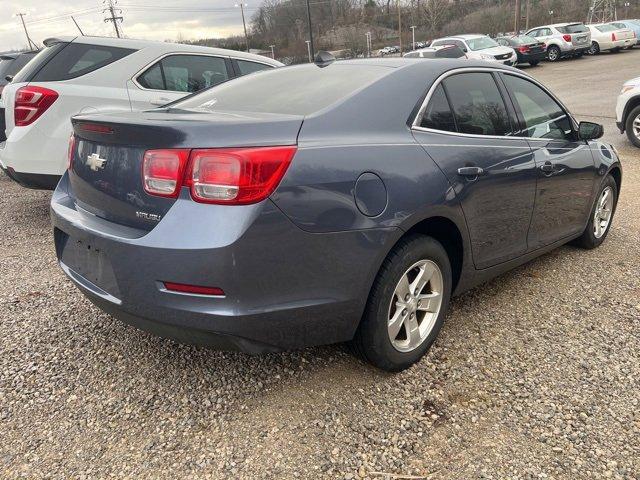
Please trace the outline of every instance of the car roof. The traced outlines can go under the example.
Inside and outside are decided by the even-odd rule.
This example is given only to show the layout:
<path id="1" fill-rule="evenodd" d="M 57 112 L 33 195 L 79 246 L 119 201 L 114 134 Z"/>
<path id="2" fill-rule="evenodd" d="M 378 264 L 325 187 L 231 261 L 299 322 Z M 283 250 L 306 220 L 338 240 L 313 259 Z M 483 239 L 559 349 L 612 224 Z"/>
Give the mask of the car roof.
<path id="1" fill-rule="evenodd" d="M 44 40 L 45 45 L 62 42 L 69 43 L 69 42 L 105 46 L 135 49 L 140 50 L 147 48 L 153 48 L 161 53 L 172 53 L 176 52 L 191 53 L 197 53 L 227 56 L 231 56 L 238 59 L 244 59 L 256 61 L 275 66 L 282 66 L 282 63 L 268 57 L 235 50 L 212 47 L 147 40 L 129 39 L 95 36 L 62 36 Z"/>

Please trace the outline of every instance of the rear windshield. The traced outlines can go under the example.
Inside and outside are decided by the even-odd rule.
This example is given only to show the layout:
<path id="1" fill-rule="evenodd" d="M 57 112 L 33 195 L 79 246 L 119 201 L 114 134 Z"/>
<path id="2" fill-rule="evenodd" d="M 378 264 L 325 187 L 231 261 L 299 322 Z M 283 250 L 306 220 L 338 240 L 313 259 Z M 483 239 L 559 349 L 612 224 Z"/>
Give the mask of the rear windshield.
<path id="1" fill-rule="evenodd" d="M 94 71 L 112 63 L 136 51 L 132 49 L 76 43 L 58 43 L 41 51 L 29 65 L 14 80 L 15 82 L 38 81 L 42 82 L 51 81 L 59 81 L 73 79 Z"/>
<path id="2" fill-rule="evenodd" d="M 96 70 L 112 63 L 134 52 L 134 49 L 130 49 L 106 46 L 92 45 L 80 43 L 70 43 L 55 56 L 55 61 L 50 61 L 41 68 L 34 76 L 32 81 L 58 81 L 76 78 Z"/>
<path id="3" fill-rule="evenodd" d="M 589 31 L 587 27 L 583 24 L 581 23 L 575 23 L 577 24 L 572 24 L 557 28 L 558 31 L 564 34 L 583 33 L 587 32 Z"/>
<path id="4" fill-rule="evenodd" d="M 370 65 L 347 65 L 333 64 L 322 69 L 314 65 L 303 65 L 263 71 L 252 75 L 238 78 L 189 97 L 170 106 L 173 108 L 186 110 L 212 112 L 217 111 L 237 111 L 305 115 L 309 115 L 333 104 L 375 81 L 391 71 L 390 67 Z"/>
<path id="5" fill-rule="evenodd" d="M 601 25 L 594 27 L 601 32 L 609 32 L 617 30 L 619 28 L 621 28 L 610 24 L 604 24 L 606 25 Z"/>
<path id="6" fill-rule="evenodd" d="M 512 37 L 511 40 L 515 43 L 519 45 L 526 45 L 534 43 L 538 43 L 538 40 L 530 36 L 526 35 L 522 35 L 518 37 Z"/>

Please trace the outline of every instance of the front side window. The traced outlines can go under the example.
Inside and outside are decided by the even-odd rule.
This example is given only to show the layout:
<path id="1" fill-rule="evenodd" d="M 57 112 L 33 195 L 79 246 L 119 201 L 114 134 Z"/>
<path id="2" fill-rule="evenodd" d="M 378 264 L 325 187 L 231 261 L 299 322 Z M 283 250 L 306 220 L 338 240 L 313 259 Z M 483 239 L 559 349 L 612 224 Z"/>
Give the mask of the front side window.
<path id="1" fill-rule="evenodd" d="M 211 56 L 197 55 L 170 55 L 162 59 L 147 70 L 136 79 L 143 88 L 162 90 L 193 93 L 222 83 L 229 79 L 225 58 Z"/>
<path id="2" fill-rule="evenodd" d="M 430 99 L 429 103 L 421 121 L 420 126 L 424 128 L 428 128 L 438 130 L 456 132 L 456 127 L 453 115 L 448 101 L 442 85 L 440 83 L 434 91 Z"/>
<path id="3" fill-rule="evenodd" d="M 475 72 L 454 75 L 445 79 L 443 84 L 450 100 L 459 133 L 479 135 L 503 136 L 512 134 L 509 118 L 505 104 L 491 73 Z"/>
<path id="4" fill-rule="evenodd" d="M 555 139 L 570 139 L 573 134 L 571 119 L 555 100 L 537 85 L 523 78 L 511 75 L 505 75 L 504 80 L 524 118 L 525 126 L 525 135 L 532 138 Z"/>

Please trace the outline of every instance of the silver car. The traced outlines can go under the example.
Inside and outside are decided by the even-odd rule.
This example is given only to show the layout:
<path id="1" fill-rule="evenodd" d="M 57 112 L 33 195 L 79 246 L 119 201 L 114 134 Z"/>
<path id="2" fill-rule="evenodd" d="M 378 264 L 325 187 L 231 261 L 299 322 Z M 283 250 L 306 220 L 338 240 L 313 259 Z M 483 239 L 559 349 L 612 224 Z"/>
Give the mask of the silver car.
<path id="1" fill-rule="evenodd" d="M 581 57 L 591 46 L 591 34 L 588 28 L 582 23 L 560 23 L 551 25 L 537 27 L 530 30 L 525 34 L 533 37 L 547 45 L 547 56 L 550 62 L 557 61 L 564 57 Z"/>

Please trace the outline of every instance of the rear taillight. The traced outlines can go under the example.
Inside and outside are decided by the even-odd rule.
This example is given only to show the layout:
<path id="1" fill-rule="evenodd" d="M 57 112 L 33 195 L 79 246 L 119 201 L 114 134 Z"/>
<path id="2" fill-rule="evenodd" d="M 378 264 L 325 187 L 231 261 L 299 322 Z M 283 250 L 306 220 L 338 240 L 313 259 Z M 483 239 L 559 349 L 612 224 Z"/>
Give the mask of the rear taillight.
<path id="1" fill-rule="evenodd" d="M 530 52 L 530 48 L 527 46 L 520 46 L 518 49 L 520 53 L 528 53 Z"/>
<path id="2" fill-rule="evenodd" d="M 567 34 L 566 34 L 562 36 L 564 37 L 563 38 L 565 42 L 571 42 L 572 40 L 572 39 L 571 35 Z"/>
<path id="3" fill-rule="evenodd" d="M 223 149 L 194 150 L 191 155 L 189 165 L 189 170 L 184 183 L 190 187 L 192 199 L 199 202 L 223 204 L 248 204 L 258 202 L 268 197 L 276 188 L 286 171 L 296 151 L 296 146 L 281 146 L 279 147 L 258 147 Z"/>
<path id="4" fill-rule="evenodd" d="M 143 160 L 142 171 L 144 190 L 148 193 L 152 195 L 177 198 L 181 186 L 190 150 L 184 149 L 166 149 L 164 150 L 150 150 L 145 152 Z"/>
<path id="5" fill-rule="evenodd" d="M 612 41 L 616 41 L 617 40 L 615 32 L 614 31 L 611 35 L 611 39 Z"/>
<path id="6" fill-rule="evenodd" d="M 72 134 L 69 139 L 68 144 L 68 151 L 67 155 L 68 163 L 68 170 L 71 170 L 73 162 L 73 160 L 75 149 L 76 139 L 74 134 Z"/>
<path id="7" fill-rule="evenodd" d="M 25 86 L 17 90 L 15 99 L 14 116 L 15 126 L 26 126 L 32 124 L 55 102 L 58 97 L 58 93 L 50 89 L 34 86 Z"/>

